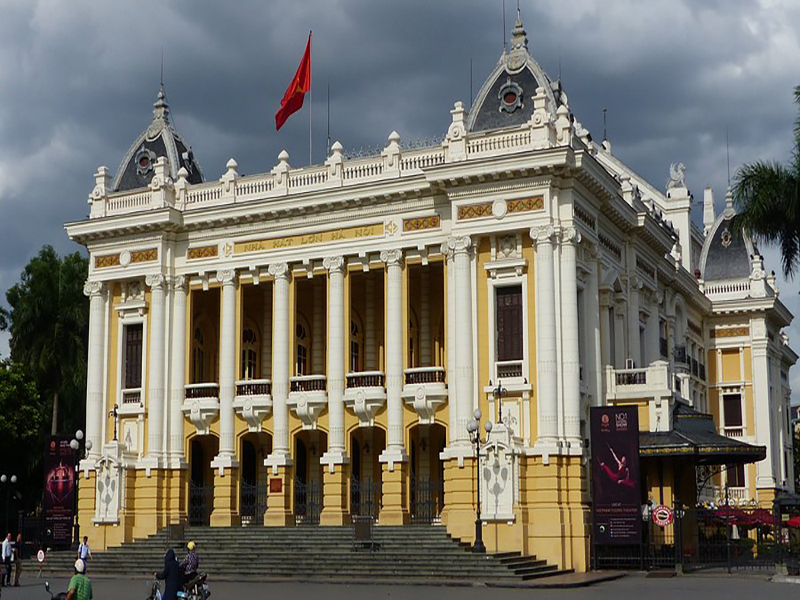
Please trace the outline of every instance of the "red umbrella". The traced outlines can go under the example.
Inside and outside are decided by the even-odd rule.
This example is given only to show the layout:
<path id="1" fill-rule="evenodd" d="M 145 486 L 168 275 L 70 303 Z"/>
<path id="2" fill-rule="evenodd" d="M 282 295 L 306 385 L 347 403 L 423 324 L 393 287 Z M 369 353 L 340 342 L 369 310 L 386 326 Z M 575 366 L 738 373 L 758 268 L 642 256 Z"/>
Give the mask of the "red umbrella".
<path id="1" fill-rule="evenodd" d="M 790 527 L 800 528 L 800 516 L 797 516 L 790 519 L 786 522 L 786 525 Z"/>

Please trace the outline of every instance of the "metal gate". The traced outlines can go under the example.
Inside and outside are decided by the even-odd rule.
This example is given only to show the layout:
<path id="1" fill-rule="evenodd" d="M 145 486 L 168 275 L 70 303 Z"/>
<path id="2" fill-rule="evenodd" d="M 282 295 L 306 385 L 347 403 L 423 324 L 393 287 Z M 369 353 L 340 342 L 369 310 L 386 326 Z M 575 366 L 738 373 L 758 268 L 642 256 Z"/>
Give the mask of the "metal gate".
<path id="1" fill-rule="evenodd" d="M 322 505 L 322 495 L 321 484 L 318 482 L 310 482 L 306 483 L 296 478 L 294 484 L 294 498 L 295 520 L 296 524 L 317 525 L 320 521 L 320 516 Z"/>
<path id="2" fill-rule="evenodd" d="M 210 516 L 213 505 L 213 486 L 200 486 L 190 482 L 190 487 L 188 517 L 189 524 L 193 526 L 206 526 L 210 525 Z"/>
<path id="3" fill-rule="evenodd" d="M 429 524 L 441 522 L 441 513 L 444 503 L 444 488 L 442 480 L 434 480 L 412 477 L 411 480 L 411 500 L 410 504 L 411 514 L 411 519 L 413 523 L 420 523 Z"/>
<path id="4" fill-rule="evenodd" d="M 267 499 L 268 487 L 266 483 L 252 484 L 242 481 L 240 485 L 240 508 L 241 522 L 243 526 L 254 525 L 263 525 L 264 521 L 264 514 L 267 508 Z"/>
<path id="5" fill-rule="evenodd" d="M 382 503 L 382 483 L 373 481 L 368 479 L 363 481 L 354 478 L 351 479 L 350 494 L 351 514 L 355 516 L 372 517 L 377 521 Z"/>

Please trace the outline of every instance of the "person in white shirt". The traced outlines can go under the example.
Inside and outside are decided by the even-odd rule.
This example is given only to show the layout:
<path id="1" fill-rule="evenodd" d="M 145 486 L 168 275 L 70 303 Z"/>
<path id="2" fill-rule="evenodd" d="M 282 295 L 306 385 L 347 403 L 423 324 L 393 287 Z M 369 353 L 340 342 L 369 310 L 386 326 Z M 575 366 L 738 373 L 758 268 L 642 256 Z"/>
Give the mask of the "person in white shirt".
<path id="1" fill-rule="evenodd" d="M 12 538 L 12 534 L 9 532 L 3 542 L 0 550 L 0 554 L 2 557 L 4 569 L 0 583 L 4 586 L 11 586 L 12 559 L 13 553 Z"/>
<path id="2" fill-rule="evenodd" d="M 85 565 L 91 557 L 91 553 L 88 542 L 88 536 L 84 536 L 82 542 L 79 546 L 78 551 L 78 558 L 84 561 Z"/>

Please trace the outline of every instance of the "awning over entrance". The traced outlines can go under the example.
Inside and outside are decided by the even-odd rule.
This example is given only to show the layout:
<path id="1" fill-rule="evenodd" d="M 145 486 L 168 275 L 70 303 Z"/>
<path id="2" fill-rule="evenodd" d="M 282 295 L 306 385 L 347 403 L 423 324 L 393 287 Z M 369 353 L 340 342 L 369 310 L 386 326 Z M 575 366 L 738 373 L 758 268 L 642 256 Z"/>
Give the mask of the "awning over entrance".
<path id="1" fill-rule="evenodd" d="M 756 446 L 720 435 L 711 415 L 698 412 L 687 406 L 678 403 L 673 412 L 673 429 L 669 432 L 640 432 L 640 454 L 642 458 L 661 457 L 694 458 L 697 465 L 711 465 L 758 462 L 766 457 L 766 447 Z"/>

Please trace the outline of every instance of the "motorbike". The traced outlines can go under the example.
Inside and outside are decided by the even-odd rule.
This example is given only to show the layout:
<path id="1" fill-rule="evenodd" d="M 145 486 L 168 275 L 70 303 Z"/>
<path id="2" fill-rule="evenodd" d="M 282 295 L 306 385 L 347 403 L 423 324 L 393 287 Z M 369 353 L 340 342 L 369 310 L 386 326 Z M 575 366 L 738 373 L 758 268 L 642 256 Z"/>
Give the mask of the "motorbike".
<path id="1" fill-rule="evenodd" d="M 50 594 L 51 600 L 66 600 L 67 596 L 67 592 L 62 592 L 54 595 L 51 591 L 49 581 L 45 581 L 45 590 Z"/>
<path id="2" fill-rule="evenodd" d="M 201 573 L 184 585 L 184 589 L 178 592 L 178 598 L 186 600 L 205 600 L 211 596 L 211 592 L 207 583 L 207 574 Z M 162 597 L 160 584 L 157 580 L 152 582 L 151 593 L 146 600 L 161 600 Z"/>

